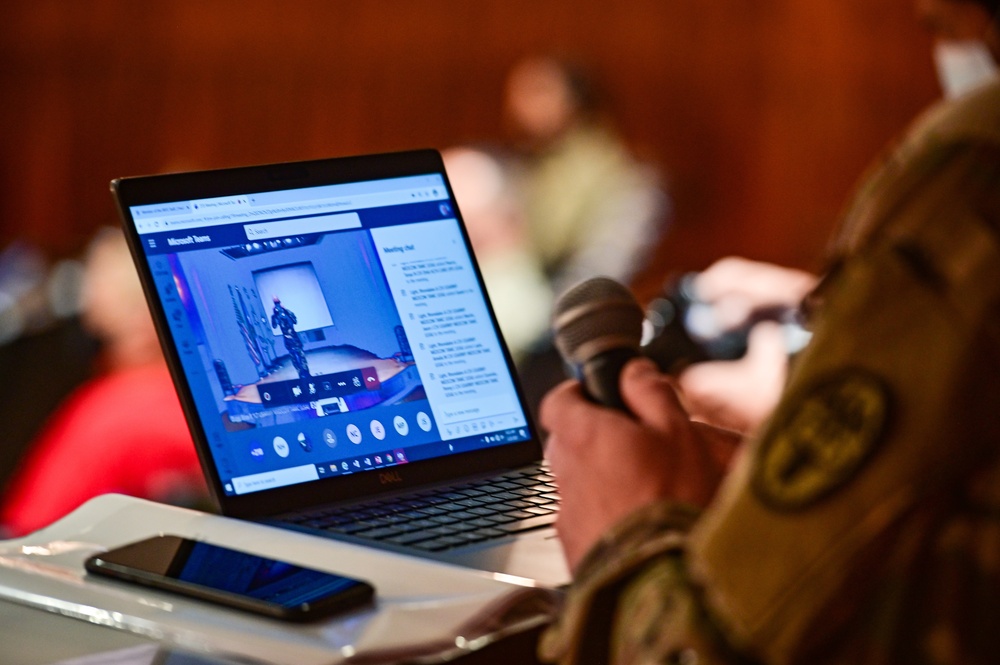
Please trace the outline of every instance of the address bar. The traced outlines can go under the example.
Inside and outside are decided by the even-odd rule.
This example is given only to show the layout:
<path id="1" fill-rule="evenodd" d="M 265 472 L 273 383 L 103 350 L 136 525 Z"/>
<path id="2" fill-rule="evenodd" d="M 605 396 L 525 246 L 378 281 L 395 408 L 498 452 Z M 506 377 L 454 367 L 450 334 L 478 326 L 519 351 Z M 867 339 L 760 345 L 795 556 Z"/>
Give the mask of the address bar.
<path id="1" fill-rule="evenodd" d="M 353 207 L 354 203 L 351 199 L 341 199 L 327 202 L 308 204 L 299 204 L 283 206 L 272 206 L 264 208 L 236 211 L 212 215 L 207 215 L 191 221 L 206 223 L 222 221 L 238 221 L 256 219 L 263 217 L 274 217 L 296 213 L 315 212 Z"/>
<path id="2" fill-rule="evenodd" d="M 244 229 L 248 240 L 255 240 L 278 237 L 328 232 L 362 227 L 359 215 L 355 212 L 341 214 L 327 215 L 245 225 Z"/>
<path id="3" fill-rule="evenodd" d="M 205 217 L 203 220 L 210 223 L 221 220 L 242 220 L 317 212 L 347 209 L 359 209 L 425 201 L 447 199 L 447 194 L 443 187 L 425 187 L 349 196 L 284 205 L 267 205 L 263 207 L 240 210 Z"/>

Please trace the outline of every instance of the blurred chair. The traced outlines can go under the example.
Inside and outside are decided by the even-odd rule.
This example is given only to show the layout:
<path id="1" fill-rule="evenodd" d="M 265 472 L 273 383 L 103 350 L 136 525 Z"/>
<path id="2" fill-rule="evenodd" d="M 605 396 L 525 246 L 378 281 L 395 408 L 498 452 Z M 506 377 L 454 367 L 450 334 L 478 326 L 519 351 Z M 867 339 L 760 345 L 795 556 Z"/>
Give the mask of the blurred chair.
<path id="1" fill-rule="evenodd" d="M 0 420 L 3 424 L 3 442 L 0 448 L 0 495 L 24 455 L 30 443 L 49 415 L 68 394 L 91 375 L 97 343 L 83 330 L 78 314 L 79 285 L 82 266 L 78 260 L 62 260 L 53 266 L 40 250 L 23 242 L 14 241 L 0 251 L 0 366 L 3 376 L 0 386 Z"/>

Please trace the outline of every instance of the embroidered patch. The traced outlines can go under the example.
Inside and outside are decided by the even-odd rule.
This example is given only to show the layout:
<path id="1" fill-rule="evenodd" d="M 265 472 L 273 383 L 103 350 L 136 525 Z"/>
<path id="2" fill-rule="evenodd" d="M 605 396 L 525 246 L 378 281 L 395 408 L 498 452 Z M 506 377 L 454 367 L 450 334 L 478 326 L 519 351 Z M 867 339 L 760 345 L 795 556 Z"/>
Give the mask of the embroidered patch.
<path id="1" fill-rule="evenodd" d="M 778 414 L 766 433 L 753 473 L 752 486 L 759 499 L 775 509 L 793 510 L 805 507 L 829 495 L 852 479 L 871 456 L 881 439 L 887 421 L 889 405 L 888 392 L 882 382 L 870 375 L 859 371 L 850 371 L 821 381 L 803 393 L 799 400 Z"/>

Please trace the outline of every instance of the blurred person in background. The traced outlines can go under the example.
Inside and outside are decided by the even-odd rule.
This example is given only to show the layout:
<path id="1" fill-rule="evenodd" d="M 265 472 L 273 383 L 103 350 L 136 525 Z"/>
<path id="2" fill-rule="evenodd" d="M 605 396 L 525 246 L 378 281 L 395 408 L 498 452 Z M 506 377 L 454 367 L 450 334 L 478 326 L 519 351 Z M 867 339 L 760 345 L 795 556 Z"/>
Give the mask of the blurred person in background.
<path id="1" fill-rule="evenodd" d="M 524 211 L 527 242 L 555 297 L 578 282 L 600 275 L 628 284 L 646 265 L 668 229 L 671 207 L 655 168 L 636 160 L 617 132 L 606 104 L 588 71 L 569 60 L 541 54 L 520 60 L 509 70 L 504 89 L 504 117 L 523 162 Z M 528 405 L 535 415 L 543 395 L 566 376 L 563 363 L 548 335 L 526 353 L 518 367 Z"/>
<path id="2" fill-rule="evenodd" d="M 535 254 L 531 251 L 528 242 L 523 200 L 518 181 L 519 169 L 512 160 L 485 149 L 459 146 L 444 150 L 442 156 L 461 211 L 503 335 L 516 363 L 548 333 L 553 296 Z"/>
<path id="3" fill-rule="evenodd" d="M 76 390 L 56 411 L 31 447 L 12 480 L 0 508 L 0 527 L 10 536 L 22 535 L 51 523 L 94 496 L 111 492 L 188 505 L 205 503 L 207 492 L 194 447 L 176 396 L 123 234 L 118 229 L 106 228 L 99 232 L 87 250 L 81 290 L 81 314 L 84 327 L 101 342 L 99 374 Z"/>
<path id="4" fill-rule="evenodd" d="M 582 68 L 553 57 L 529 57 L 515 64 L 506 80 L 504 113 L 526 156 L 525 203 L 528 238 L 556 295 L 582 279 L 603 275 L 627 283 L 644 265 L 663 234 L 670 211 L 668 202 L 654 169 L 636 160 L 616 133 L 591 78 Z"/>
<path id="5" fill-rule="evenodd" d="M 1000 652 L 997 597 L 1000 593 L 1000 427 L 994 413 L 1000 401 L 1000 336 L 1000 79 L 993 77 L 936 106 L 915 121 L 901 143 L 875 165 L 846 210 L 827 274 L 807 298 L 813 339 L 796 360 L 779 403 L 766 425 L 744 445 L 732 432 L 692 421 L 670 382 L 647 359 L 626 365 L 620 385 L 629 415 L 593 405 L 571 381 L 552 392 L 542 409 L 542 424 L 550 430 L 547 452 L 563 498 L 557 526 L 575 580 L 557 625 L 543 638 L 542 657 L 564 663 L 920 663 L 939 665 L 994 662 Z M 921 15 L 940 40 L 958 36 L 985 44 L 994 62 L 1000 57 L 1000 11 L 995 0 L 917 0 Z"/>

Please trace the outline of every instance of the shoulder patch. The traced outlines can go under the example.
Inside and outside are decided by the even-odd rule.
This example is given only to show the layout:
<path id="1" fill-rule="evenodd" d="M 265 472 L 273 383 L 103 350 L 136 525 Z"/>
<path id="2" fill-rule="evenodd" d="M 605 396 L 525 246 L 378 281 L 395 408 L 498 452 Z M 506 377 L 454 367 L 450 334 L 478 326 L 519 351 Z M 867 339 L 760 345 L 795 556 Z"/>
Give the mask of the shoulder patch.
<path id="1" fill-rule="evenodd" d="M 781 411 L 767 429 L 756 459 L 751 481 L 753 490 L 760 500 L 770 507 L 781 510 L 794 510 L 806 507 L 831 494 L 851 480 L 870 458 L 880 442 L 888 419 L 889 395 L 884 383 L 870 374 L 859 370 L 849 370 L 821 380 L 805 390 Z"/>

